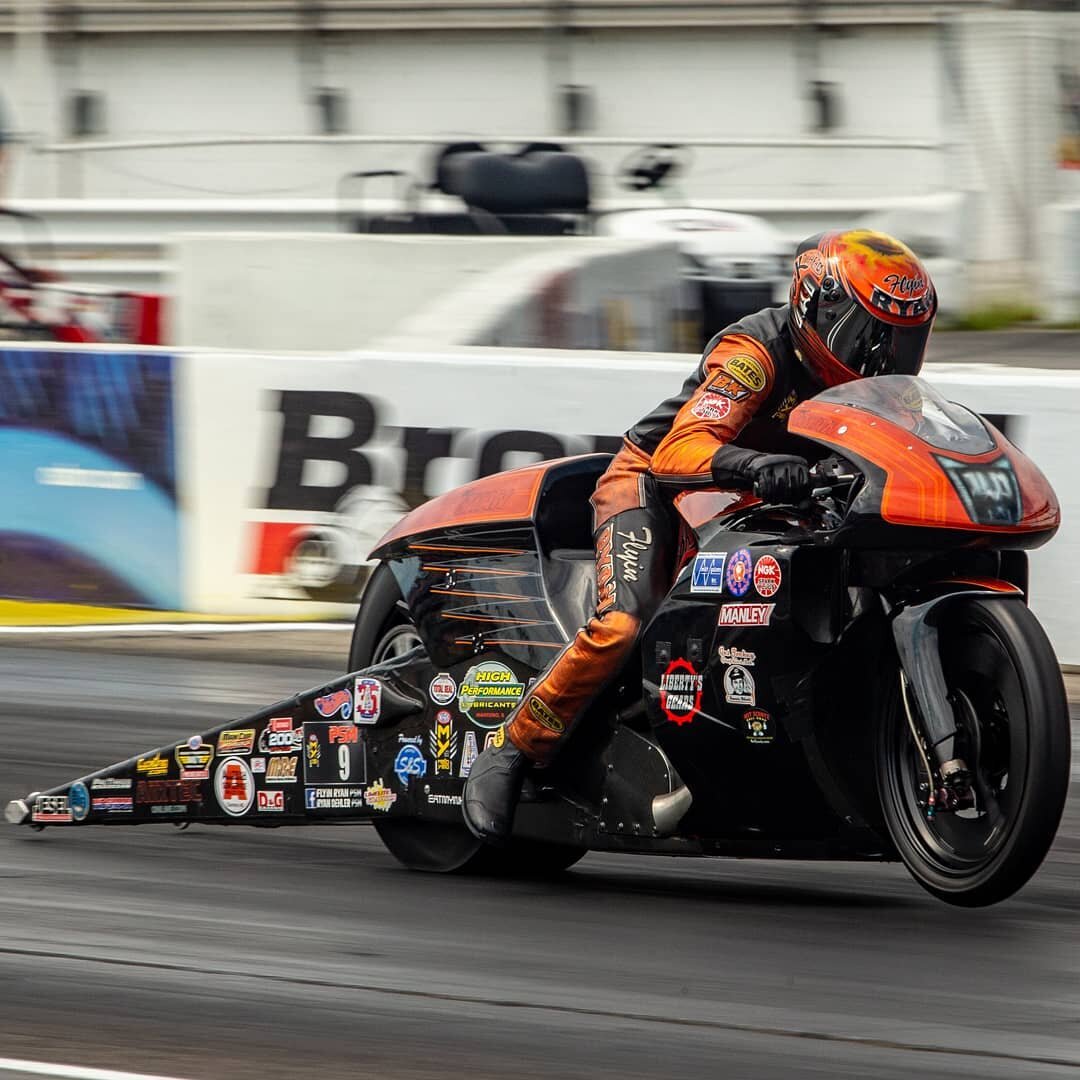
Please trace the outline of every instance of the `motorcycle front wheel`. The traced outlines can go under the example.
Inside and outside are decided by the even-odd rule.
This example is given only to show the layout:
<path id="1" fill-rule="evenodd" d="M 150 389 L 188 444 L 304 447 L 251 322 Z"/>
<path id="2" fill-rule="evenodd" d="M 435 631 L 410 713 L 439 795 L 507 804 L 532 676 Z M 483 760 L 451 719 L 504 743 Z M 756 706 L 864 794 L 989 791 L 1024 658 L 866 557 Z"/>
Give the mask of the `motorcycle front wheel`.
<path id="1" fill-rule="evenodd" d="M 889 833 L 908 870 L 925 889 L 947 903 L 971 908 L 999 903 L 1022 887 L 1040 866 L 1054 838 L 1063 809 L 1070 778 L 1070 721 L 1062 676 L 1051 645 L 1036 618 L 1019 598 L 991 599 L 973 596 L 955 599 L 941 617 L 939 633 L 942 667 L 957 722 L 956 756 L 963 758 L 971 770 L 974 806 L 956 811 L 927 812 L 930 784 L 904 708 L 898 670 L 887 688 L 877 735 L 876 759 L 879 796 Z"/>

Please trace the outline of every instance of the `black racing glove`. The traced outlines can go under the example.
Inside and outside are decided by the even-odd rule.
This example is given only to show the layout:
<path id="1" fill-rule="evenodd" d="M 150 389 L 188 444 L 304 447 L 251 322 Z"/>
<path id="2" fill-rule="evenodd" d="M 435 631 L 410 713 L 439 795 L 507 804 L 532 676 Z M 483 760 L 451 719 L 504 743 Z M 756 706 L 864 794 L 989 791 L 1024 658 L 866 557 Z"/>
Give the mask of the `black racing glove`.
<path id="1" fill-rule="evenodd" d="M 808 496 L 810 489 L 809 465 L 806 459 L 797 455 L 761 453 L 730 445 L 722 447 L 714 454 L 711 466 L 714 481 L 721 487 L 751 488 L 758 497 L 768 502 L 797 502 Z"/>

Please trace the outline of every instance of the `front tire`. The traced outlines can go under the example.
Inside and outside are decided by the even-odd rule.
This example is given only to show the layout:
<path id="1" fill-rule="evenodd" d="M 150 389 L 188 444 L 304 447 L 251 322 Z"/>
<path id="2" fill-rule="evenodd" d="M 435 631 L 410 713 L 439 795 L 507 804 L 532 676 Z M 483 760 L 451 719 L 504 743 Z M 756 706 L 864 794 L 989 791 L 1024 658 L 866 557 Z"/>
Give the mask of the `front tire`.
<path id="1" fill-rule="evenodd" d="M 1024 885 L 1040 866 L 1053 840 L 1062 813 L 1070 779 L 1070 722 L 1063 680 L 1051 644 L 1033 614 L 1020 600 L 967 597 L 952 601 L 938 628 L 942 667 L 958 721 L 957 756 L 964 757 L 973 773 L 974 809 L 926 816 L 926 771 L 913 739 L 902 703 L 898 672 L 886 694 L 877 736 L 876 758 L 879 795 L 889 833 L 908 870 L 927 891 L 949 904 L 968 907 L 987 906 L 1007 898 Z"/>
<path id="2" fill-rule="evenodd" d="M 585 848 L 521 840 L 510 842 L 505 848 L 492 848 L 473 836 L 463 824 L 427 822 L 406 817 L 380 818 L 372 822 L 380 839 L 395 858 L 409 869 L 437 873 L 466 873 L 523 876 L 550 876 L 561 872 L 584 856 Z M 349 652 L 349 671 L 356 671 L 401 655 L 422 643 L 405 607 L 394 575 L 387 565 L 380 564 L 371 577 L 361 600 Z"/>

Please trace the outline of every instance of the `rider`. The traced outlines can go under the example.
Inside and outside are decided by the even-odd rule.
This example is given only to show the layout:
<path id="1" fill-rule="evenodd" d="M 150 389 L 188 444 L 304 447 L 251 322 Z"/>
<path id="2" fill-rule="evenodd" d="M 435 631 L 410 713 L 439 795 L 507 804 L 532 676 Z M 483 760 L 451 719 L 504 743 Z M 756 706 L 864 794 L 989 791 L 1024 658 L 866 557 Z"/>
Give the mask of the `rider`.
<path id="1" fill-rule="evenodd" d="M 789 413 L 800 402 L 826 387 L 869 376 L 919 373 L 937 308 L 936 294 L 924 265 L 906 246 L 888 235 L 867 230 L 824 232 L 801 243 L 796 254 L 789 304 L 752 314 L 715 335 L 679 393 L 666 400 L 627 432 L 623 446 L 599 481 L 592 499 L 598 596 L 595 613 L 540 678 L 534 682 L 505 726 L 506 738 L 496 741 L 475 760 L 465 787 L 463 813 L 471 832 L 496 843 L 509 835 L 526 764 L 548 764 L 594 698 L 617 675 L 670 586 L 675 553 L 668 508 L 673 495 L 692 486 L 749 487 L 765 502 L 796 502 L 808 496 L 810 484 L 808 460 L 791 452 L 785 424 Z"/>

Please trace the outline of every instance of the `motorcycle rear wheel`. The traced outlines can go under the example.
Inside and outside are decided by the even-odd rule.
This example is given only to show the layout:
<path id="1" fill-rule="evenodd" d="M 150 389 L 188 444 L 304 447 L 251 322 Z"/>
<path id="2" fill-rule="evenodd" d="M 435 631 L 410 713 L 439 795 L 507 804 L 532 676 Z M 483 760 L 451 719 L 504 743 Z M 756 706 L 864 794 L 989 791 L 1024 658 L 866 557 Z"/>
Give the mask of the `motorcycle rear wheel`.
<path id="1" fill-rule="evenodd" d="M 967 907 L 988 906 L 1007 898 L 1024 885 L 1040 866 L 1053 840 L 1062 813 L 1070 779 L 1070 723 L 1063 680 L 1051 644 L 1032 612 L 1018 599 L 967 597 L 954 601 L 942 617 L 939 635 L 943 671 L 958 718 L 957 756 L 963 757 L 972 770 L 975 808 L 926 816 L 926 770 L 913 739 L 903 706 L 898 673 L 887 690 L 877 734 L 876 762 L 879 794 L 888 831 L 909 872 L 928 892 L 950 904 Z"/>
<path id="2" fill-rule="evenodd" d="M 554 875 L 570 867 L 584 856 L 586 848 L 514 839 L 505 847 L 493 848 L 474 837 L 463 824 L 425 822 L 405 817 L 377 818 L 373 824 L 382 842 L 396 859 L 410 869 L 436 873 L 468 873 L 532 877 Z M 373 574 L 363 595 L 350 647 L 349 670 L 355 671 L 403 654 L 422 642 L 403 605 L 396 580 L 387 565 L 380 565 Z"/>

